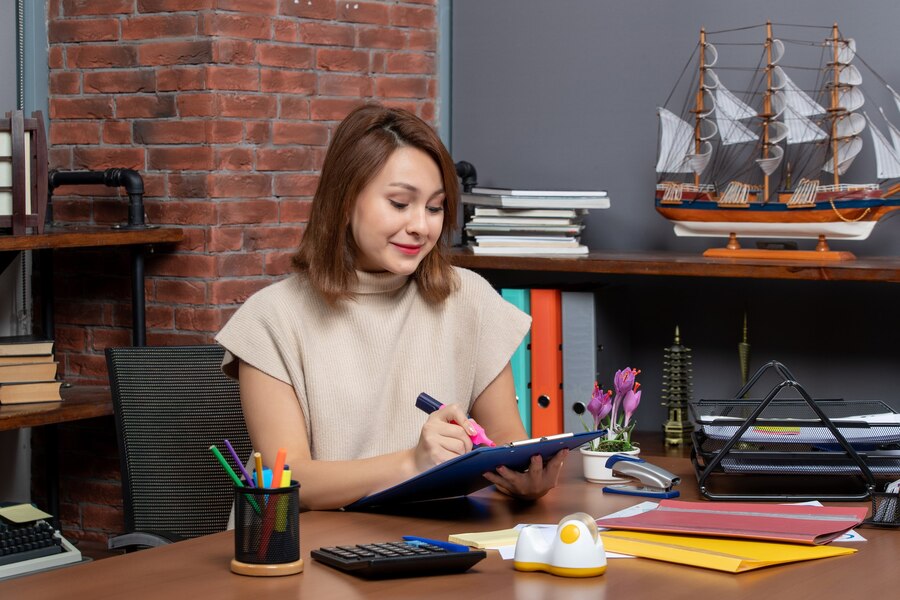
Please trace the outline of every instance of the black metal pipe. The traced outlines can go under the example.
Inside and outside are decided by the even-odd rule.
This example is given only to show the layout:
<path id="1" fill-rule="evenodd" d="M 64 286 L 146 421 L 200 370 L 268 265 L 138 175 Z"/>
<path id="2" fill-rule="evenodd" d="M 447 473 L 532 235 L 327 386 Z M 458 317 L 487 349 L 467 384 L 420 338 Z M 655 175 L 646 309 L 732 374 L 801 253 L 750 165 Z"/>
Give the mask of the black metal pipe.
<path id="1" fill-rule="evenodd" d="M 478 185 L 476 168 L 472 163 L 465 161 L 457 161 L 455 165 L 456 172 L 461 181 L 464 193 L 469 193 L 473 187 Z"/>
<path id="2" fill-rule="evenodd" d="M 144 187 L 143 180 L 137 171 L 125 168 L 110 168 L 103 171 L 62 171 L 54 170 L 49 173 L 49 192 L 51 196 L 55 188 L 65 185 L 104 185 L 108 187 L 124 187 L 129 197 L 128 224 L 126 228 L 146 228 L 143 204 Z"/>

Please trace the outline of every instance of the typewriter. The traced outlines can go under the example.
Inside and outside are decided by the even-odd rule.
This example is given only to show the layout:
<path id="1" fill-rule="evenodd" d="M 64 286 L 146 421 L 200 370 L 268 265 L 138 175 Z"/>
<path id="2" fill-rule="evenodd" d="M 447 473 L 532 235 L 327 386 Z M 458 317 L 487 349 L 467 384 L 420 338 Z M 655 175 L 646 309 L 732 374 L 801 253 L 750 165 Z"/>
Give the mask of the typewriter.
<path id="1" fill-rule="evenodd" d="M 81 553 L 45 520 L 40 519 L 23 522 L 18 522 L 0 516 L 0 580 L 37 571 L 82 561 Z"/>

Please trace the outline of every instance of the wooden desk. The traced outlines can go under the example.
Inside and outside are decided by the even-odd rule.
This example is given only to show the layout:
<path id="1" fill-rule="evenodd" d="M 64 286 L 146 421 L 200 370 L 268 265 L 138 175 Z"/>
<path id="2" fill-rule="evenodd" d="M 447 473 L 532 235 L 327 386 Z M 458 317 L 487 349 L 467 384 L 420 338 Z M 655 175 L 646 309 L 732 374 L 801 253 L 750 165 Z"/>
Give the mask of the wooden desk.
<path id="1" fill-rule="evenodd" d="M 566 464 L 563 483 L 542 500 L 532 505 L 521 505 L 488 489 L 461 501 L 441 503 L 396 515 L 334 512 L 309 512 L 301 515 L 301 543 L 305 573 L 281 578 L 252 578 L 231 574 L 228 563 L 233 555 L 233 533 L 227 532 L 163 547 L 0 583 L 0 597 L 7 598 L 154 598 L 289 598 L 349 600 L 359 598 L 548 599 L 577 600 L 726 598 L 730 599 L 851 597 L 878 598 L 891 595 L 896 583 L 896 561 L 900 551 L 900 532 L 868 528 L 859 530 L 870 541 L 852 546 L 860 549 L 855 555 L 786 565 L 735 575 L 643 559 L 611 559 L 605 576 L 581 580 L 561 578 L 541 573 L 518 573 L 494 551 L 465 575 L 373 581 L 360 580 L 310 560 L 309 551 L 320 546 L 394 540 L 407 533 L 442 539 L 451 533 L 507 528 L 517 523 L 554 523 L 569 513 L 583 510 L 598 517 L 636 503 L 642 499 L 602 494 L 600 486 L 582 480 L 580 457 L 573 454 Z M 653 460 L 684 478 L 681 487 L 683 499 L 698 499 L 697 484 L 687 458 L 670 456 Z"/>
<path id="2" fill-rule="evenodd" d="M 55 424 L 96 417 L 113 415 L 113 411 L 109 388 L 100 386 L 75 386 L 61 389 L 62 402 L 35 403 L 0 406 L 0 431 Z"/>

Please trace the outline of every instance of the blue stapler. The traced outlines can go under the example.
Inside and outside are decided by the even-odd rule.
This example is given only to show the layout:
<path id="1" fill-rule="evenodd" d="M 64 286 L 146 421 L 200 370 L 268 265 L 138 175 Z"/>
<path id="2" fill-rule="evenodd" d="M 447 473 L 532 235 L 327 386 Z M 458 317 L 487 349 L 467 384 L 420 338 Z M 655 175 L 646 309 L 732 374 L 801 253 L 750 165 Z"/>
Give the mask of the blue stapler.
<path id="1" fill-rule="evenodd" d="M 614 476 L 626 476 L 637 480 L 636 484 L 622 484 L 603 487 L 603 493 L 611 493 L 662 498 L 672 498 L 680 496 L 680 492 L 671 488 L 680 483 L 680 478 L 672 473 L 658 466 L 651 464 L 640 458 L 619 454 L 610 457 L 606 463 L 606 467 L 611 469 Z"/>

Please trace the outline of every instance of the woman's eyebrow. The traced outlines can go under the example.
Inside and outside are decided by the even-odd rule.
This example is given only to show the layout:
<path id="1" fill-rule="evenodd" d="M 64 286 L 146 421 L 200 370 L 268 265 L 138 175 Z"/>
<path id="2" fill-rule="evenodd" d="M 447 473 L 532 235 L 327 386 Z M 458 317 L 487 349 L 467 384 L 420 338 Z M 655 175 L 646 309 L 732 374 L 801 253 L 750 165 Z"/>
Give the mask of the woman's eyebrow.
<path id="1" fill-rule="evenodd" d="M 390 186 L 399 187 L 415 193 L 420 193 L 420 189 L 406 182 L 391 182 L 386 185 Z M 430 195 L 429 199 L 432 199 L 440 195 L 445 193 L 444 189 L 440 188 Z"/>

